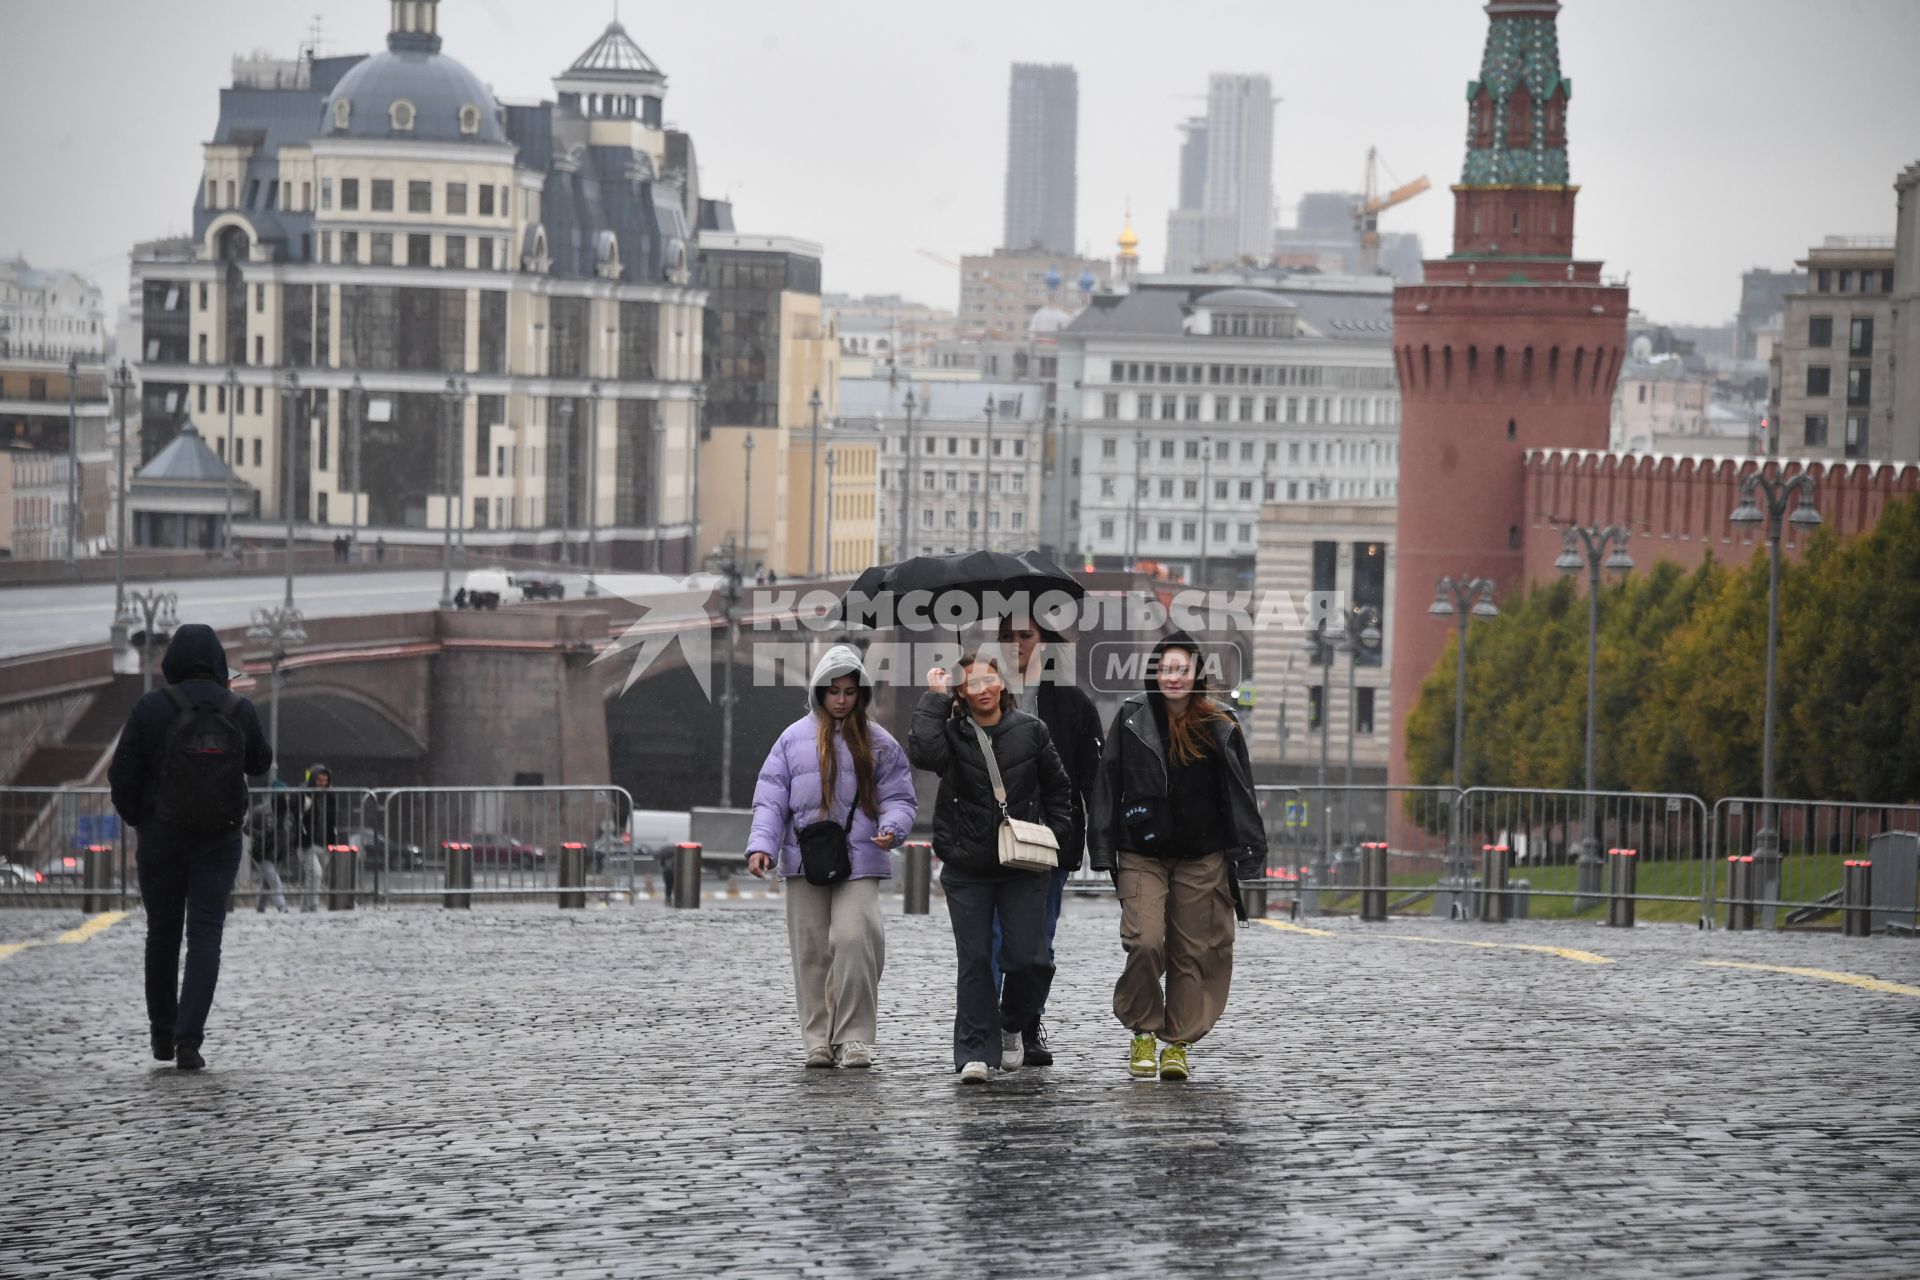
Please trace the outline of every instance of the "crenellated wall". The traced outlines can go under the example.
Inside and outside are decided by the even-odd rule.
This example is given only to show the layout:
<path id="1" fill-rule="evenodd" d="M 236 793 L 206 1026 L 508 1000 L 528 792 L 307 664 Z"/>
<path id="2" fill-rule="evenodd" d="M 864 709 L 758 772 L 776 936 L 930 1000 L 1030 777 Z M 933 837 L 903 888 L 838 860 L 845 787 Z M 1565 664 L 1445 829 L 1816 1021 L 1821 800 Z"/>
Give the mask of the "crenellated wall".
<path id="1" fill-rule="evenodd" d="M 1659 456 L 1576 449 L 1536 449 L 1527 451 L 1524 461 L 1523 575 L 1528 584 L 1556 577 L 1554 562 L 1562 550 L 1561 530 L 1570 525 L 1626 524 L 1632 531 L 1631 553 L 1640 569 L 1660 558 L 1696 568 L 1709 552 L 1725 563 L 1743 563 L 1765 545 L 1765 526 L 1735 526 L 1727 518 L 1739 504 L 1741 480 L 1762 466 L 1778 466 L 1782 475 L 1810 472 L 1818 484 L 1814 501 L 1826 530 L 1849 537 L 1871 529 L 1889 502 L 1920 491 L 1920 466 L 1910 464 L 1778 461 L 1746 456 Z M 1805 541 L 1790 524 L 1783 534 L 1783 549 L 1797 553 Z"/>

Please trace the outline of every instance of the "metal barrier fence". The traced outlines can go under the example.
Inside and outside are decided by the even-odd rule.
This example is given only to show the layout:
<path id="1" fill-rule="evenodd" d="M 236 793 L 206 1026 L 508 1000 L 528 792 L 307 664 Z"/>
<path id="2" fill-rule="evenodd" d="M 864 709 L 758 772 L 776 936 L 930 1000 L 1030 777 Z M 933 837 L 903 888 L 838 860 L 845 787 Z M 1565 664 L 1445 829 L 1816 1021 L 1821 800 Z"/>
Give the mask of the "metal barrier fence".
<path id="1" fill-rule="evenodd" d="M 397 788 L 372 793 L 381 810 L 380 844 L 363 850 L 365 879 L 360 887 L 377 901 L 448 897 L 457 891 L 467 903 L 476 899 L 514 897 L 536 898 L 587 891 L 634 893 L 642 877 L 653 870 L 652 856 L 638 851 L 627 836 L 633 801 L 623 787 L 593 786 Z"/>
<path id="2" fill-rule="evenodd" d="M 105 787 L 0 787 L 0 854 L 7 864 L 0 878 L 0 903 L 44 907 L 78 906 L 82 897 L 103 898 L 91 907 L 123 907 L 137 891 L 133 867 L 133 833 L 122 826 Z"/>
<path id="3" fill-rule="evenodd" d="M 1257 787 L 1268 821 L 1270 901 L 1291 897 L 1301 915 L 1360 914 L 1365 894 L 1385 892 L 1390 912 L 1436 910 L 1446 915 L 1451 905 L 1448 855 L 1461 794 L 1450 787 L 1304 785 Z M 1369 848 L 1385 844 L 1385 855 L 1370 855 Z"/>
<path id="4" fill-rule="evenodd" d="M 378 808 L 371 790 L 348 788 L 274 787 L 252 789 L 250 810 L 242 828 L 245 853 L 234 888 L 235 907 L 315 910 L 328 905 L 329 874 L 340 855 L 333 850 L 343 845 L 358 848 L 377 827 Z"/>
<path id="5" fill-rule="evenodd" d="M 1666 914 L 1702 925 L 1712 916 L 1712 817 L 1701 799 L 1685 794 L 1564 791 L 1537 789 L 1470 788 L 1462 795 L 1462 839 L 1477 854 L 1483 847 L 1507 846 L 1511 857 L 1509 900 L 1530 899 L 1529 914 L 1598 919 L 1605 914 L 1609 897 L 1608 850 L 1621 847 L 1637 850 L 1633 897 L 1637 902 L 1685 904 Z"/>
<path id="6" fill-rule="evenodd" d="M 1716 896 L 1736 909 L 1737 928 L 1751 915 L 1753 927 L 1768 928 L 1834 923 L 1843 904 L 1845 865 L 1849 860 L 1870 859 L 1888 843 L 1887 837 L 1920 836 L 1920 805 L 1792 801 L 1736 797 L 1723 799 L 1714 806 L 1715 854 L 1705 904 L 1710 913 Z M 1748 875 L 1737 884 L 1727 859 L 1749 857 L 1751 889 L 1741 892 Z M 1909 888 L 1907 906 L 1913 905 Z"/>

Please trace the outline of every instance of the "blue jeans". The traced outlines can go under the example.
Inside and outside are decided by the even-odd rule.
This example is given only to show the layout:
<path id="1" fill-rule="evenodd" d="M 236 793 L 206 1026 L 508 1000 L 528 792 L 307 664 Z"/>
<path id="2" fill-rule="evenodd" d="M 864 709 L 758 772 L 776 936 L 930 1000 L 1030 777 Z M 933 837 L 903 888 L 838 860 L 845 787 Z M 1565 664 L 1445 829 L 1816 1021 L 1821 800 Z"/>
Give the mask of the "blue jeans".
<path id="1" fill-rule="evenodd" d="M 1072 873 L 1071 869 L 1057 868 L 1047 875 L 1048 882 L 1045 906 L 1044 925 L 1047 944 L 1048 971 L 1039 985 L 1038 1003 L 1033 1019 L 1035 1025 L 1043 1015 L 1054 972 L 1054 939 L 1063 905 L 1064 888 Z M 1002 943 L 1000 924 L 997 913 L 994 920 L 992 968 L 995 990 L 1001 986 L 1000 955 Z"/>
<path id="2" fill-rule="evenodd" d="M 151 1034 L 172 1039 L 176 1046 L 200 1047 L 218 977 L 222 940 L 229 899 L 242 857 L 241 834 L 205 836 L 150 824 L 139 829 L 137 873 L 147 917 L 145 960 L 145 990 Z M 187 947 L 185 971 L 181 978 L 180 953 L 184 928 Z"/>

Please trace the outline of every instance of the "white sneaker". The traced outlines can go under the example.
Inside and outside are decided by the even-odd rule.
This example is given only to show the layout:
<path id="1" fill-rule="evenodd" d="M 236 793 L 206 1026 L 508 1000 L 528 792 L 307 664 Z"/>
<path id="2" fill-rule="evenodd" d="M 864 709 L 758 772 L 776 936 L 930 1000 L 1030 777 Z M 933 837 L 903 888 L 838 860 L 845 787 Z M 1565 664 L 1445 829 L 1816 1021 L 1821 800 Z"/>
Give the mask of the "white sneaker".
<path id="1" fill-rule="evenodd" d="M 868 1045 L 862 1042 L 847 1042 L 841 1047 L 839 1066 L 844 1069 L 863 1069 L 871 1067 L 872 1063 L 871 1051 Z"/>
<path id="2" fill-rule="evenodd" d="M 989 1079 L 989 1069 L 986 1063 L 982 1061 L 973 1061 L 965 1064 L 960 1073 L 960 1079 L 963 1084 L 983 1084 Z"/>
<path id="3" fill-rule="evenodd" d="M 1025 1050 L 1022 1035 L 1018 1031 L 1002 1032 L 1001 1039 L 1002 1048 L 1001 1069 L 1007 1072 L 1017 1071 L 1025 1062 Z"/>
<path id="4" fill-rule="evenodd" d="M 829 1046 L 822 1045 L 810 1048 L 806 1054 L 805 1067 L 811 1069 L 830 1069 L 835 1065 L 833 1052 Z"/>

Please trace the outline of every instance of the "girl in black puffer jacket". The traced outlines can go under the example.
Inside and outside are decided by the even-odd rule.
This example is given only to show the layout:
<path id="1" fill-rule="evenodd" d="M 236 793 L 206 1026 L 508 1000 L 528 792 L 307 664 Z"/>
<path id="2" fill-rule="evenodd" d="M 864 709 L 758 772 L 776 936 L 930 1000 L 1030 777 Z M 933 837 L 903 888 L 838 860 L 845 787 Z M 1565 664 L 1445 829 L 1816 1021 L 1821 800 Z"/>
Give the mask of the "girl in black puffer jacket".
<path id="1" fill-rule="evenodd" d="M 993 660 L 971 652 L 958 663 L 959 688 L 940 667 L 928 672 L 929 691 L 915 707 L 907 747 L 910 763 L 941 776 L 934 817 L 934 844 L 955 938 L 959 969 L 953 1059 L 964 1083 L 982 1083 L 996 1059 L 1005 1071 L 1017 1069 L 1025 1056 L 1020 1031 L 1032 1021 L 1050 976 L 1044 918 L 1048 881 L 1043 873 L 1002 869 L 997 858 L 1001 818 L 975 724 L 988 735 L 1006 791 L 1008 816 L 1046 824 L 1064 848 L 1072 828 L 1071 782 L 1043 722 L 1016 709 Z M 992 972 L 995 916 L 1000 922 L 1002 991 L 996 996 Z"/>

